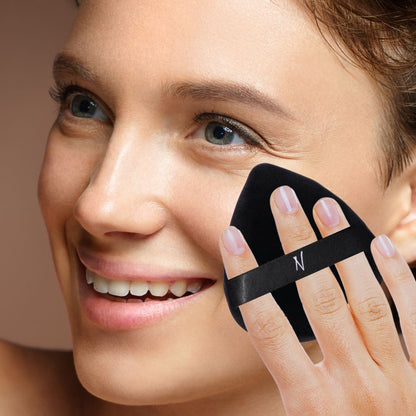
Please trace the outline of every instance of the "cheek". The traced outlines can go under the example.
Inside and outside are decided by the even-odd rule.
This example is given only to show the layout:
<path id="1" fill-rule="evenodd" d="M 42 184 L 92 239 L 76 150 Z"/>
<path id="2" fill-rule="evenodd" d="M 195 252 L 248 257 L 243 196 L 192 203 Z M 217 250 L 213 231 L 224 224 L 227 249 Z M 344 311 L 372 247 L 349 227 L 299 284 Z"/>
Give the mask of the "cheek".
<path id="1" fill-rule="evenodd" d="M 333 192 L 350 206 L 364 221 L 374 234 L 385 231 L 386 222 L 392 214 L 391 198 L 386 195 L 379 166 L 381 156 L 378 151 L 379 145 L 376 132 L 370 130 L 357 137 L 349 132 L 330 137 L 330 140 L 323 141 L 323 146 L 317 148 L 317 158 L 318 162 L 306 163 L 299 172 L 315 180 Z"/>
<path id="2" fill-rule="evenodd" d="M 339 191 L 335 191 L 359 216 L 366 224 L 371 231 L 376 235 L 383 233 L 389 234 L 393 227 L 396 221 L 396 200 L 397 196 L 394 192 L 386 191 L 381 183 L 382 179 L 370 171 L 364 171 L 362 170 L 347 176 L 337 184 Z"/>
<path id="3" fill-rule="evenodd" d="M 71 294 L 70 274 L 71 276 L 69 253 L 65 229 L 66 223 L 72 216 L 76 202 L 89 182 L 97 157 L 92 152 L 82 151 L 69 141 L 60 135 L 57 128 L 53 127 L 48 142 L 38 182 L 38 197 L 41 210 L 48 232 L 52 254 L 59 282 L 67 302 Z M 71 308 L 72 303 L 68 302 L 67 307 Z"/>
<path id="4" fill-rule="evenodd" d="M 362 219 L 374 234 L 378 234 L 385 231 L 387 223 L 391 215 L 391 207 L 390 200 L 385 194 L 381 179 L 375 170 L 376 162 L 372 163 L 358 165 L 352 164 L 347 169 L 340 171 L 345 174 L 340 175 L 336 183 L 332 187 L 335 191 Z M 349 171 L 349 175 L 344 173 Z M 365 160 L 371 160 L 370 158 Z"/>
<path id="5" fill-rule="evenodd" d="M 208 173 L 202 169 L 195 169 L 184 177 L 190 178 L 176 185 L 170 204 L 174 214 L 186 234 L 191 237 L 194 243 L 213 258 L 222 264 L 219 249 L 219 239 L 223 229 L 229 225 L 237 200 L 245 181 L 246 177 L 224 172 L 220 170 Z"/>
<path id="6" fill-rule="evenodd" d="M 50 234 L 63 229 L 65 220 L 71 216 L 75 205 L 79 197 L 88 184 L 90 179 L 92 170 L 96 162 L 97 157 L 87 152 L 80 152 L 79 148 L 68 142 L 56 132 L 54 127 L 50 135 L 39 178 L 38 187 L 38 197 L 43 216 L 47 227 Z"/>

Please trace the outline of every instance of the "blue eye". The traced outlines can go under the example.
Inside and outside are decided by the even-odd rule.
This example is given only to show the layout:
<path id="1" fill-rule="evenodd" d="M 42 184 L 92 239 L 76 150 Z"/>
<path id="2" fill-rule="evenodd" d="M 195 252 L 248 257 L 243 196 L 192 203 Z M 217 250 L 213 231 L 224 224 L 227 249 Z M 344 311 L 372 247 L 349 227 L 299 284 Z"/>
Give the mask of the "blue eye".
<path id="1" fill-rule="evenodd" d="M 75 94 L 70 103 L 70 110 L 73 116 L 80 118 L 86 118 L 97 119 L 105 122 L 109 122 L 109 118 L 99 104 L 96 103 L 94 99 L 84 94 Z"/>
<path id="2" fill-rule="evenodd" d="M 209 142 L 216 145 L 231 145 L 243 144 L 247 142 L 237 133 L 229 127 L 218 122 L 211 122 L 206 125 L 205 130 L 205 139 Z"/>

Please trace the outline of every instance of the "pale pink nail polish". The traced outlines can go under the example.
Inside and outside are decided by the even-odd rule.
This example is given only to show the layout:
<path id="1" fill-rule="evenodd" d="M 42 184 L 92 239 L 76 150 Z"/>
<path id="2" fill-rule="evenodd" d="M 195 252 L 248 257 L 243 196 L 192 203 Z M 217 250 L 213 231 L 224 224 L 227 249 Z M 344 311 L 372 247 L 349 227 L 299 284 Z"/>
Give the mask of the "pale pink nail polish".
<path id="1" fill-rule="evenodd" d="M 317 202 L 316 207 L 316 211 L 322 223 L 328 227 L 334 227 L 340 224 L 340 218 L 339 213 L 337 207 L 335 203 L 332 199 L 328 198 L 323 198 Z"/>
<path id="2" fill-rule="evenodd" d="M 236 227 L 231 226 L 224 230 L 222 234 L 222 237 L 224 245 L 229 252 L 234 255 L 238 255 L 242 254 L 245 250 L 245 246 L 244 239 L 240 231 Z"/>
<path id="3" fill-rule="evenodd" d="M 293 189 L 287 186 L 279 187 L 275 193 L 275 198 L 277 205 L 281 211 L 287 214 L 292 214 L 297 212 L 299 207 L 299 203 L 296 195 Z"/>
<path id="4" fill-rule="evenodd" d="M 385 235 L 380 235 L 375 239 L 375 243 L 378 250 L 384 257 L 391 258 L 395 255 L 396 251 L 396 250 L 390 239 Z"/>

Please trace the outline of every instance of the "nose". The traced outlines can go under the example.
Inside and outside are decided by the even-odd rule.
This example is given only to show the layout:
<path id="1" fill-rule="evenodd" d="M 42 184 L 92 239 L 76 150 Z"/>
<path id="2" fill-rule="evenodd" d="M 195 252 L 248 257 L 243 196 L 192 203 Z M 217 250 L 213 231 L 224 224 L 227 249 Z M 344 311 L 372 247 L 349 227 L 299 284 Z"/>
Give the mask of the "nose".
<path id="1" fill-rule="evenodd" d="M 167 220 L 167 210 L 163 199 L 167 192 L 167 176 L 164 172 L 164 162 L 160 151 L 151 140 L 138 140 L 138 132 L 134 129 L 122 129 L 118 132 L 114 131 L 103 156 L 91 173 L 88 184 L 80 196 L 74 208 L 74 215 L 76 219 L 87 232 L 96 237 L 106 237 L 116 234 L 133 234 L 137 236 L 150 236 L 163 228 Z"/>

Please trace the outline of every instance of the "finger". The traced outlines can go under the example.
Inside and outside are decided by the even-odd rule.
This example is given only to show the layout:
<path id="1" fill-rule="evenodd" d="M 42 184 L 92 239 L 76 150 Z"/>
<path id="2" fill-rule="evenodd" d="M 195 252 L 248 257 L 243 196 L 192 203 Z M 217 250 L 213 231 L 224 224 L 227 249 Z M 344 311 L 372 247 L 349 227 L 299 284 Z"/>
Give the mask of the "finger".
<path id="1" fill-rule="evenodd" d="M 313 379 L 313 365 L 300 344 L 287 318 L 269 293 L 240 306 L 241 312 L 247 329 L 254 346 L 281 390 L 286 389 Z M 234 227 L 230 227 L 223 232 L 220 242 L 220 249 L 228 279 L 253 269 L 258 266 L 253 254 L 247 245 L 240 231 Z"/>
<path id="2" fill-rule="evenodd" d="M 413 275 L 409 267 L 403 257 L 395 248 L 387 236 L 382 235 L 377 237 L 373 242 L 371 247 L 373 255 L 377 265 L 395 304 L 399 315 L 401 328 L 409 355 L 411 363 L 415 366 L 416 354 L 416 283 Z"/>
<path id="3" fill-rule="evenodd" d="M 390 307 L 385 295 L 372 270 L 364 253 L 360 253 L 337 264 L 336 266 L 342 281 L 354 319 L 370 355 L 377 364 L 384 367 L 396 368 L 397 361 L 404 362 L 405 358 L 395 326 Z M 314 215 L 315 221 L 323 237 L 327 236 L 348 227 L 348 222 L 340 207 L 336 201 L 330 198 L 323 198 L 317 202 L 314 208 Z"/>
<path id="4" fill-rule="evenodd" d="M 363 344 L 361 340 L 341 289 L 330 269 L 327 268 L 301 279 L 297 283 L 298 292 L 306 314 L 323 353 L 326 358 L 335 356 L 339 359 L 350 361 L 357 358 L 357 347 L 363 359 L 365 357 Z M 302 209 L 294 192 L 291 188 L 284 186 L 279 188 L 272 194 L 271 201 L 272 210 L 281 241 L 285 252 L 291 252 L 315 241 L 316 237 L 308 219 Z M 305 256 L 303 265 L 306 269 L 308 260 Z"/>

